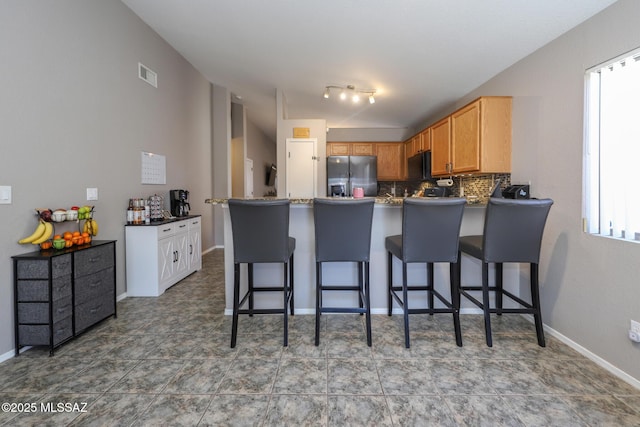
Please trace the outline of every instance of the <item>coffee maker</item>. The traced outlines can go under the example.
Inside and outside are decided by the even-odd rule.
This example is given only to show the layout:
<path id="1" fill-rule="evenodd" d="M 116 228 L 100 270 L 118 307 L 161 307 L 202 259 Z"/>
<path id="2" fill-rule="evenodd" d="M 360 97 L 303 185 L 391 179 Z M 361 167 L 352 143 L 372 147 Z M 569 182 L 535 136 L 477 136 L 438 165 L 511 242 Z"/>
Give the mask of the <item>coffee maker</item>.
<path id="1" fill-rule="evenodd" d="M 179 217 L 183 217 L 189 215 L 190 205 L 188 202 L 188 198 L 189 190 L 170 190 L 169 194 L 170 198 L 170 207 L 172 216 Z"/>

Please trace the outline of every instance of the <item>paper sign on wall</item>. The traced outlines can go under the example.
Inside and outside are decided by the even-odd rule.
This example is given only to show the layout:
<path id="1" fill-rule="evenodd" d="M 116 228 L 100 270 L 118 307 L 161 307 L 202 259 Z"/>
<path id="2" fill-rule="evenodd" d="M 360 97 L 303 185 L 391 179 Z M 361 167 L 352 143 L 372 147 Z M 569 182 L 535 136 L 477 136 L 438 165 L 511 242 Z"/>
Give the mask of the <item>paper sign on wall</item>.
<path id="1" fill-rule="evenodd" d="M 166 184 L 166 156 L 148 152 L 141 152 L 141 184 Z"/>

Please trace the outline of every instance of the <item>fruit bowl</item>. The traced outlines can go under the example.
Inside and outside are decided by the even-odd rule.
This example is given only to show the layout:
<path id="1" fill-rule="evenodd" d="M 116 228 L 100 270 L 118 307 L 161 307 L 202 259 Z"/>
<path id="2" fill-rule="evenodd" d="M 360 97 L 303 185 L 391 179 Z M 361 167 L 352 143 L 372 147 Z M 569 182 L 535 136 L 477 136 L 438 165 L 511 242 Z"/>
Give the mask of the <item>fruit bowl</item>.
<path id="1" fill-rule="evenodd" d="M 65 246 L 66 241 L 63 239 L 54 239 L 52 243 L 53 247 L 56 249 L 63 249 Z"/>
<path id="2" fill-rule="evenodd" d="M 78 219 L 78 211 L 76 210 L 68 210 L 66 213 L 66 220 L 73 221 Z"/>

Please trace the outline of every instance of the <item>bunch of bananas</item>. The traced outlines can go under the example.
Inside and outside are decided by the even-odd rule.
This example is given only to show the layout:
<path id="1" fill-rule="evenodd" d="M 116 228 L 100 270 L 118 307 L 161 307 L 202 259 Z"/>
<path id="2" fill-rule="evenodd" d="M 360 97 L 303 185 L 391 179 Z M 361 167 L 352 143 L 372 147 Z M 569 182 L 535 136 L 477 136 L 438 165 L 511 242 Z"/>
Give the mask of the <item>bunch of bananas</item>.
<path id="1" fill-rule="evenodd" d="M 21 244 L 31 243 L 35 245 L 38 245 L 42 243 L 51 238 L 54 230 L 52 223 L 40 220 L 38 226 L 31 235 L 22 239 L 17 242 Z"/>
<path id="2" fill-rule="evenodd" d="M 98 231 L 99 229 L 97 221 L 91 218 L 86 220 L 83 226 L 83 232 L 90 234 L 92 236 L 96 236 L 98 235 Z"/>

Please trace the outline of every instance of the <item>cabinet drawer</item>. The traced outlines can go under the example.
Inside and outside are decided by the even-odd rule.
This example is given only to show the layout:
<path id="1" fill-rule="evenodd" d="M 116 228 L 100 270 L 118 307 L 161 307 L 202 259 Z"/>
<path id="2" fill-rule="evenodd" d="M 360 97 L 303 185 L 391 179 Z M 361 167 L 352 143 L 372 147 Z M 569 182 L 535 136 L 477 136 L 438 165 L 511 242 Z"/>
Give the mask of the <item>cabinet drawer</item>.
<path id="1" fill-rule="evenodd" d="M 49 323 L 49 303 L 18 303 L 18 323 Z M 53 322 L 55 323 L 67 317 L 71 316 L 73 310 L 72 299 L 70 296 L 54 303 L 53 304 Z"/>
<path id="2" fill-rule="evenodd" d="M 109 292 L 111 293 L 105 294 L 98 299 L 86 302 L 77 306 L 75 312 L 75 319 L 76 333 L 85 329 L 113 314 L 115 312 L 114 299 L 114 292 Z"/>
<path id="3" fill-rule="evenodd" d="M 20 260 L 17 264 L 17 279 L 49 279 L 48 261 L 43 259 L 44 260 Z M 51 258 L 52 268 L 52 277 L 55 278 L 72 274 L 71 273 L 71 253 Z"/>
<path id="4" fill-rule="evenodd" d="M 193 218 L 189 220 L 188 221 L 189 225 L 189 229 L 200 229 L 201 227 L 201 218 L 199 217 L 195 218 Z"/>
<path id="5" fill-rule="evenodd" d="M 176 223 L 169 223 L 171 224 L 167 224 L 159 226 L 157 231 L 159 240 L 168 237 L 175 235 Z"/>
<path id="6" fill-rule="evenodd" d="M 190 221 L 186 220 L 184 221 L 180 221 L 175 223 L 175 234 L 186 233 L 188 230 L 189 226 L 189 222 Z"/>
<path id="7" fill-rule="evenodd" d="M 21 346 L 30 345 L 50 345 L 49 336 L 50 330 L 49 325 L 19 325 L 19 343 Z M 72 317 L 68 317 L 61 320 L 53 325 L 53 344 L 56 345 L 73 336 L 72 321 Z"/>
<path id="8" fill-rule="evenodd" d="M 114 268 L 112 267 L 93 274 L 76 279 L 74 292 L 76 305 L 81 304 L 85 302 L 99 297 L 103 294 L 110 292 L 114 293 Z"/>
<path id="9" fill-rule="evenodd" d="M 19 302 L 38 301 L 49 301 L 49 283 L 45 280 L 19 280 L 17 296 Z M 62 277 L 53 279 L 52 287 L 53 301 L 56 301 L 63 297 L 70 296 L 72 292 L 71 283 L 71 276 Z"/>
<path id="10" fill-rule="evenodd" d="M 80 251 L 75 254 L 75 258 L 74 271 L 76 279 L 86 275 L 115 265 L 114 252 L 114 246 L 110 244 L 108 245 L 100 246 Z"/>

